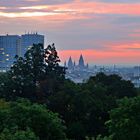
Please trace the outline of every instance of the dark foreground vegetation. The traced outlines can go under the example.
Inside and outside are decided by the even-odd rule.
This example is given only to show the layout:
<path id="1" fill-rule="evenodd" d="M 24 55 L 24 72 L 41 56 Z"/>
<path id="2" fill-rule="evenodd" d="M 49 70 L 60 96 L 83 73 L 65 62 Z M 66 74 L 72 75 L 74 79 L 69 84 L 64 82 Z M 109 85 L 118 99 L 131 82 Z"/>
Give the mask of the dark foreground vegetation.
<path id="1" fill-rule="evenodd" d="M 140 140 L 140 99 L 139 95 L 140 90 L 134 88 L 134 86 L 130 81 L 126 81 L 116 75 L 107 76 L 102 73 L 100 73 L 81 84 L 77 84 L 65 78 L 65 72 L 66 68 L 59 66 L 60 61 L 56 50 L 54 44 L 50 45 L 44 50 L 41 44 L 33 45 L 33 47 L 27 51 L 24 58 L 16 56 L 16 61 L 8 72 L 0 74 L 0 140 L 94 140 L 92 139 L 101 140 Z"/>

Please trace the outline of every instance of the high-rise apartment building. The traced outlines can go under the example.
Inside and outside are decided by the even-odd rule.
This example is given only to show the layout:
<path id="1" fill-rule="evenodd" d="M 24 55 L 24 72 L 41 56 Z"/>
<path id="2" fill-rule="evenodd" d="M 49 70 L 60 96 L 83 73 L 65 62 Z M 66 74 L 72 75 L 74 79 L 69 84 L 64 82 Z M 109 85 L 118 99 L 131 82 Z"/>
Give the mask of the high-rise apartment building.
<path id="1" fill-rule="evenodd" d="M 34 34 L 25 34 L 21 36 L 21 56 L 23 57 L 28 48 L 34 44 L 39 44 L 40 43 L 44 45 L 44 36 L 42 35 L 40 35 L 36 33 Z"/>
<path id="2" fill-rule="evenodd" d="M 21 56 L 23 57 L 28 48 L 34 44 L 38 44 L 40 43 L 44 45 L 44 36 L 42 35 L 40 35 L 36 33 L 34 34 L 25 34 L 20 36 L 18 35 L 10 35 L 0 36 L 0 71 L 5 71 L 9 69 L 13 63 L 15 59 L 14 58 L 16 55 Z"/>
<path id="3" fill-rule="evenodd" d="M 8 35 L 4 36 L 0 36 L 0 70 L 7 70 L 11 65 L 14 61 L 15 54 L 16 55 L 20 54 L 19 53 L 20 39 L 21 38 L 17 35 Z"/>

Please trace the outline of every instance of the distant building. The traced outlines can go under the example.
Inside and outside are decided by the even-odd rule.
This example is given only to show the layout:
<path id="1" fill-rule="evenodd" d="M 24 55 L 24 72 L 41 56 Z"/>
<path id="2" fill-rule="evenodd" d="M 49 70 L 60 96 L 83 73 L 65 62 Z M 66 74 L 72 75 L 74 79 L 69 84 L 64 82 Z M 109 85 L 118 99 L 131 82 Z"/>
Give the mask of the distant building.
<path id="1" fill-rule="evenodd" d="M 84 80 L 86 81 L 90 76 L 90 75 L 94 74 L 90 71 L 88 64 L 85 65 L 85 61 L 83 55 L 81 54 L 79 58 L 78 63 L 77 63 L 74 61 L 73 60 L 71 56 L 69 59 L 67 64 L 65 61 L 64 66 L 68 68 L 66 72 L 66 78 L 69 79 L 70 79 L 76 83 L 80 83 L 84 82 Z"/>
<path id="2" fill-rule="evenodd" d="M 34 34 L 25 34 L 21 36 L 21 56 L 23 57 L 28 48 L 34 44 L 39 44 L 40 43 L 44 45 L 44 36 L 42 35 L 40 35 L 36 33 Z"/>
<path id="3" fill-rule="evenodd" d="M 7 35 L 5 36 L 0 36 L 0 69 L 1 71 L 6 70 L 9 68 L 14 61 L 15 54 L 16 55 L 18 55 L 20 50 L 19 47 L 20 49 L 20 37 L 17 35 Z"/>
<path id="4" fill-rule="evenodd" d="M 76 63 L 76 62 L 72 60 L 72 59 L 71 55 L 70 57 L 67 64 L 66 65 L 66 61 L 64 65 L 66 66 L 64 67 L 68 67 L 68 70 L 81 70 L 88 69 L 88 67 L 89 67 L 87 63 L 85 66 L 85 62 L 83 57 L 82 54 L 81 54 L 79 58 L 79 62 L 77 66 Z"/>
<path id="5" fill-rule="evenodd" d="M 140 66 L 136 66 L 135 68 L 134 66 L 134 77 L 140 77 Z"/>
<path id="6" fill-rule="evenodd" d="M 14 58 L 16 55 L 21 56 L 23 57 L 28 48 L 34 44 L 40 44 L 38 43 L 44 44 L 44 36 L 42 35 L 40 35 L 36 33 L 34 34 L 27 34 L 19 36 L 20 35 L 8 35 L 0 36 L 0 71 L 5 71 L 9 69 L 13 63 L 15 59 Z"/>
<path id="7" fill-rule="evenodd" d="M 133 74 L 132 81 L 132 82 L 135 86 L 135 87 L 139 88 L 140 86 L 140 66 L 135 66 L 133 70 L 134 76 Z"/>
<path id="8" fill-rule="evenodd" d="M 79 60 L 79 65 L 78 65 L 80 69 L 84 69 L 85 68 L 84 59 L 81 53 Z"/>
<path id="9" fill-rule="evenodd" d="M 68 66 L 67 64 L 68 68 L 69 69 L 73 69 L 74 65 L 73 61 L 72 60 L 71 55 L 68 61 Z"/>

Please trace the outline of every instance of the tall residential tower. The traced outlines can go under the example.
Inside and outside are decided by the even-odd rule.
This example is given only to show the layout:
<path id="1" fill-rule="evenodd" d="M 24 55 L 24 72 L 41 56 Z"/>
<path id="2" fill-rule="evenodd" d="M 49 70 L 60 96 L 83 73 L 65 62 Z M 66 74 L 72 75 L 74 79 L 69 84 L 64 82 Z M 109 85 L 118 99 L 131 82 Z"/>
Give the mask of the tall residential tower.
<path id="1" fill-rule="evenodd" d="M 15 55 L 18 55 L 20 50 L 20 37 L 17 35 L 8 35 L 4 36 L 0 36 L 0 70 L 5 70 L 10 69 L 8 68 L 12 65 L 10 64 L 13 64 Z"/>
<path id="2" fill-rule="evenodd" d="M 32 46 L 34 44 L 39 44 L 40 43 L 44 45 L 44 36 L 42 35 L 40 35 L 36 33 L 32 34 L 25 34 L 21 36 L 21 56 L 23 57 L 28 48 Z"/>
<path id="3" fill-rule="evenodd" d="M 0 71 L 5 71 L 9 69 L 13 63 L 15 59 L 14 58 L 16 55 L 21 56 L 23 57 L 28 48 L 30 47 L 34 44 L 38 44 L 40 43 L 44 45 L 44 36 L 42 35 L 40 35 L 36 33 L 34 34 L 25 34 L 20 36 L 18 35 L 8 35 L 0 36 Z"/>

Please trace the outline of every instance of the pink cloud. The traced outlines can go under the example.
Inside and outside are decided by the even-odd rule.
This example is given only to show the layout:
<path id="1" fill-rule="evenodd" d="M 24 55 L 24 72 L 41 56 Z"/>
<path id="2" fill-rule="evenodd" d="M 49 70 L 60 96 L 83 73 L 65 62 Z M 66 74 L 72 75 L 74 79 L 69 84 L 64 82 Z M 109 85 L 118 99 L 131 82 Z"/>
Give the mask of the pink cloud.
<path id="1" fill-rule="evenodd" d="M 37 12 L 36 17 L 44 16 L 45 14 L 47 18 L 48 17 L 50 17 L 46 15 L 50 15 L 57 17 L 57 15 L 61 15 L 65 17 L 65 15 L 70 16 L 72 15 L 78 18 L 79 15 L 92 14 L 121 14 L 136 15 L 140 15 L 140 4 L 122 4 L 118 3 L 118 4 L 111 3 L 93 2 L 84 2 L 78 1 L 76 0 L 76 1 L 69 3 L 62 4 L 56 5 L 41 5 L 21 7 L 16 7 L 22 11 L 16 11 L 16 8 L 14 12 L 11 12 L 1 11 L 0 14 L 1 12 L 0 16 L 11 17 L 31 17 L 33 14 L 35 17 L 35 12 L 36 14 Z M 28 14 L 28 15 L 26 14 L 27 12 Z M 11 15 L 13 16 L 8 16 Z M 39 10 L 41 11 L 38 11 Z M 85 17 L 86 19 L 86 16 Z"/>

